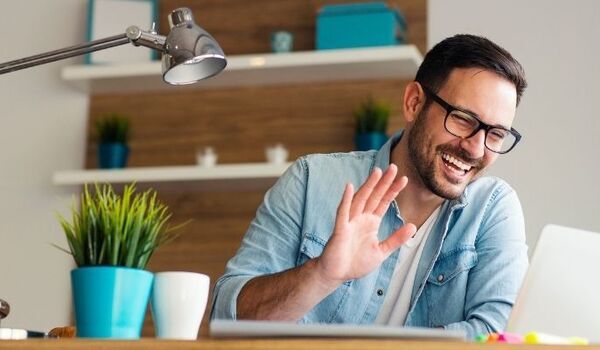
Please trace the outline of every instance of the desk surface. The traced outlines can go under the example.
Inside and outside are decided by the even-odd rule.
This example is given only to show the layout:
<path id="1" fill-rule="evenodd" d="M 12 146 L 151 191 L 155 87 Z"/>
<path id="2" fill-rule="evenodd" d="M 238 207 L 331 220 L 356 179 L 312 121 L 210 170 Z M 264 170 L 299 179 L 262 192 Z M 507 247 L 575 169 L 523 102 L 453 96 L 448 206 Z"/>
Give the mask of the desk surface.
<path id="1" fill-rule="evenodd" d="M 203 339 L 196 341 L 162 341 L 151 339 L 144 339 L 137 341 L 107 341 L 76 339 L 44 340 L 0 341 L 0 349 L 15 349 L 19 350 L 50 349 L 81 349 L 132 350 L 141 349 L 160 350 L 164 349 L 191 350 L 222 350 L 226 349 L 241 350 L 309 350 L 314 349 L 355 350 L 437 350 L 441 349 L 454 350 L 486 350 L 490 349 L 503 350 L 515 349 L 538 350 L 536 349 L 547 350 L 555 349 L 559 350 L 578 349 L 600 350 L 600 345 L 584 347 L 576 346 L 541 345 L 478 344 L 474 343 L 427 341 L 413 341 L 386 339 L 313 339 L 304 338 L 299 339 Z"/>

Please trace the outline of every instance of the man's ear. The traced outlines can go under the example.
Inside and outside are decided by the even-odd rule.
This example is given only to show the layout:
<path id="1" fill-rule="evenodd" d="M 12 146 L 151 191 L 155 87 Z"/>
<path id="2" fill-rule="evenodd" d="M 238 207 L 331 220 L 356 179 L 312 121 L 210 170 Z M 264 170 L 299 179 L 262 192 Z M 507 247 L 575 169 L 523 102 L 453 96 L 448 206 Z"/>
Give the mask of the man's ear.
<path id="1" fill-rule="evenodd" d="M 405 119 L 407 123 L 412 123 L 416 118 L 420 112 L 425 103 L 425 94 L 421 86 L 418 82 L 413 81 L 408 84 L 405 89 L 403 103 L 403 114 Z"/>

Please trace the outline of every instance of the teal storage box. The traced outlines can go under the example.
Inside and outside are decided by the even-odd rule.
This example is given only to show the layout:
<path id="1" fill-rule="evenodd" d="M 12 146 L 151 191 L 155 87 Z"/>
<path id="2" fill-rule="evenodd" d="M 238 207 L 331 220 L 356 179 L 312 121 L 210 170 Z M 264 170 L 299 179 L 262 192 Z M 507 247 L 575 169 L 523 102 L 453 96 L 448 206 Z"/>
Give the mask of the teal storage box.
<path id="1" fill-rule="evenodd" d="M 316 35 L 316 50 L 362 47 L 397 45 L 405 43 L 406 22 L 400 12 L 387 6 L 384 2 L 369 2 L 361 3 L 322 6 L 317 16 Z"/>

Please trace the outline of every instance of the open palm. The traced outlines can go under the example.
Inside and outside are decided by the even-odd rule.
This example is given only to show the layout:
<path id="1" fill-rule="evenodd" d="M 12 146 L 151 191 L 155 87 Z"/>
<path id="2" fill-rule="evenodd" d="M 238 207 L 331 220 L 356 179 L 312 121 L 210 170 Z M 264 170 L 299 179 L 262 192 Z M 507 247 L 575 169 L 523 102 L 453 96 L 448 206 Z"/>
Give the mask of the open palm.
<path id="1" fill-rule="evenodd" d="M 406 185 L 408 180 L 405 176 L 396 180 L 397 167 L 392 163 L 384 173 L 377 167 L 358 191 L 354 195 L 353 184 L 347 184 L 338 210 L 333 234 L 318 262 L 323 277 L 329 280 L 341 282 L 365 276 L 376 268 L 394 251 L 407 241 L 417 231 L 413 224 L 405 224 L 385 240 L 380 242 L 377 235 L 383 217 L 391 203 Z"/>

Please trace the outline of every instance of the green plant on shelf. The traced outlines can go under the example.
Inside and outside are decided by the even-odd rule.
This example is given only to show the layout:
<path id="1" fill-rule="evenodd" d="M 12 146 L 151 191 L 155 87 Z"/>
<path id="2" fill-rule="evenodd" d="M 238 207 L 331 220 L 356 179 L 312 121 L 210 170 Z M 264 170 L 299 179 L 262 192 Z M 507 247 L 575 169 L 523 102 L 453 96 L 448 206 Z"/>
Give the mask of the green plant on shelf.
<path id="1" fill-rule="evenodd" d="M 118 143 L 127 144 L 130 132 L 130 121 L 129 117 L 118 113 L 109 113 L 96 120 L 95 125 L 99 143 Z"/>
<path id="2" fill-rule="evenodd" d="M 356 120 L 356 133 L 386 133 L 391 111 L 391 107 L 387 104 L 374 100 L 373 97 L 369 97 L 362 103 L 354 113 Z"/>

